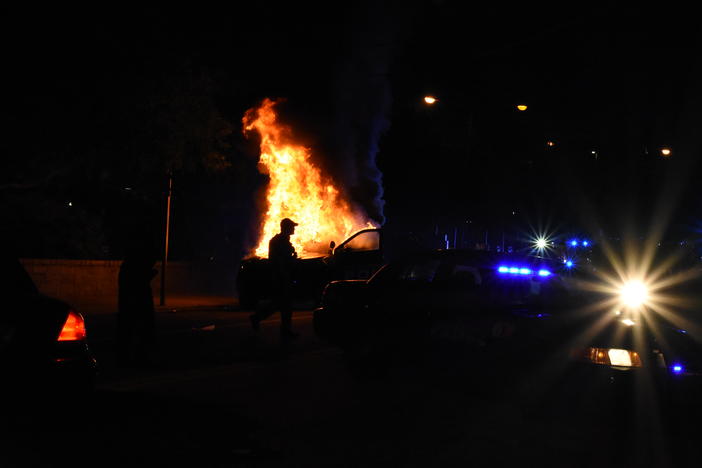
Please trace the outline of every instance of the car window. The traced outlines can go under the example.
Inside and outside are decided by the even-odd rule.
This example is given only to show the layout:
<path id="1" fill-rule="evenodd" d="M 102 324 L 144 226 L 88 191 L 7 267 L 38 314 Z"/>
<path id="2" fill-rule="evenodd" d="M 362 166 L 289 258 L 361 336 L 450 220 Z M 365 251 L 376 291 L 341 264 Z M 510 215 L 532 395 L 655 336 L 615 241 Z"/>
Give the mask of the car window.
<path id="1" fill-rule="evenodd" d="M 477 267 L 469 265 L 455 264 L 449 274 L 448 281 L 450 285 L 468 289 L 474 289 L 478 287 L 482 284 L 482 277 Z"/>
<path id="2" fill-rule="evenodd" d="M 440 264 L 439 260 L 423 260 L 425 261 L 411 262 L 405 267 L 400 274 L 398 279 L 401 281 L 425 283 L 431 283 L 435 277 Z"/>
<path id="3" fill-rule="evenodd" d="M 372 231 L 368 232 L 364 232 L 357 235 L 342 246 L 343 251 L 358 250 L 378 250 L 380 247 L 380 233 L 377 231 Z"/>

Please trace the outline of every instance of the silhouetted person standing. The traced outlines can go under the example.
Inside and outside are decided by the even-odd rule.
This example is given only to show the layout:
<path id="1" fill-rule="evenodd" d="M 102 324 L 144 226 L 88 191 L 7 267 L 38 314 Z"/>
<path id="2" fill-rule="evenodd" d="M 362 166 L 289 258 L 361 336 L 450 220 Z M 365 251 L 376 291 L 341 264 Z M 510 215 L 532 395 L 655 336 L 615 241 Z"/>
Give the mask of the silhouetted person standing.
<path id="1" fill-rule="evenodd" d="M 133 244 L 127 252 L 120 268 L 118 280 L 119 291 L 118 296 L 118 342 L 120 357 L 123 361 L 134 364 L 146 364 L 150 363 L 149 352 L 155 341 L 155 315 L 151 282 L 158 272 L 154 268 L 156 255 L 154 250 L 148 242 Z"/>
<path id="2" fill-rule="evenodd" d="M 269 242 L 269 259 L 271 271 L 271 286 L 275 308 L 265 311 L 257 312 L 251 316 L 251 322 L 254 330 L 258 330 L 260 321 L 274 313 L 276 308 L 280 311 L 281 317 L 280 336 L 282 345 L 286 344 L 298 335 L 292 331 L 292 298 L 293 272 L 297 255 L 293 246 L 290 241 L 290 237 L 298 224 L 287 217 L 280 222 L 280 232 L 271 238 Z"/>

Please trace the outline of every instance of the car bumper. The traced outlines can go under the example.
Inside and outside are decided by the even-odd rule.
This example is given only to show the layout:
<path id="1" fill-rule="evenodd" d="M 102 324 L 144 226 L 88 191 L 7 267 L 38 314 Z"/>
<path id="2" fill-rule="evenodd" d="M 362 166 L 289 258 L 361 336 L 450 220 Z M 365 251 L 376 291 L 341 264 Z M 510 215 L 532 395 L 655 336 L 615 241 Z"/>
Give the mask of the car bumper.
<path id="1" fill-rule="evenodd" d="M 11 392 L 29 396 L 38 394 L 45 395 L 62 395 L 66 393 L 80 392 L 81 393 L 92 392 L 96 375 L 98 370 L 96 361 L 85 343 L 60 343 L 53 351 L 49 357 L 40 358 L 29 356 L 15 359 L 6 369 L 9 384 L 6 389 Z"/>

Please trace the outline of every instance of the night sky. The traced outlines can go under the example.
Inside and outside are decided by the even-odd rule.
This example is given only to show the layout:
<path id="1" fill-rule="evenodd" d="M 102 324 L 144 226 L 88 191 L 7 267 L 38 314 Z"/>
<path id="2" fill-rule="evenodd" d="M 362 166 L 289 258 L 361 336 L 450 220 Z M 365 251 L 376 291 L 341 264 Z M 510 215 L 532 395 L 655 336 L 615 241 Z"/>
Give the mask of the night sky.
<path id="1" fill-rule="evenodd" d="M 686 10 L 588 6 L 579 11 L 551 6 L 465 6 L 463 1 L 400 2 L 396 3 L 355 2 L 341 5 L 293 3 L 217 9 L 76 9 L 6 10 L 2 30 L 4 99 L 0 189 L 2 234 L 20 257 L 121 258 L 127 239 L 140 229 L 161 238 L 166 171 L 174 172 L 173 258 L 237 262 L 255 240 L 259 196 L 266 179 L 256 171 L 257 145 L 241 134 L 242 114 L 266 97 L 285 98 L 281 113 L 323 166 L 374 219 L 397 231 L 440 234 L 460 229 L 465 240 L 477 233 L 536 229 L 615 235 L 627 226 L 644 235 L 652 224 L 665 224 L 677 236 L 694 235 L 701 209 L 697 194 L 701 85 L 699 30 Z M 421 103 L 425 93 L 440 99 L 432 108 Z M 670 159 L 659 156 L 663 145 L 673 149 Z M 518 102 L 529 105 L 526 113 L 515 110 Z"/>

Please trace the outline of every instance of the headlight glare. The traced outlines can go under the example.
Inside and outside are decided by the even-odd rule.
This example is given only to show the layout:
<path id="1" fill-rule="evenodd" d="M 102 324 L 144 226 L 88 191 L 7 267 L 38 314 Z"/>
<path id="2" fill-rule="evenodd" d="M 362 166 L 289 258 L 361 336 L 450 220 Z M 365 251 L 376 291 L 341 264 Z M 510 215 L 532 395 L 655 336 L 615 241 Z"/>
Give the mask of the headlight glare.
<path id="1" fill-rule="evenodd" d="M 648 288 L 642 281 L 628 281 L 620 288 L 620 299 L 624 305 L 630 308 L 637 308 L 645 304 L 649 296 Z"/>
<path id="2" fill-rule="evenodd" d="M 586 349 L 583 355 L 583 358 L 591 363 L 610 366 L 625 367 L 642 367 L 642 362 L 641 358 L 637 352 L 629 350 L 613 348 L 598 348 L 592 347 Z"/>

